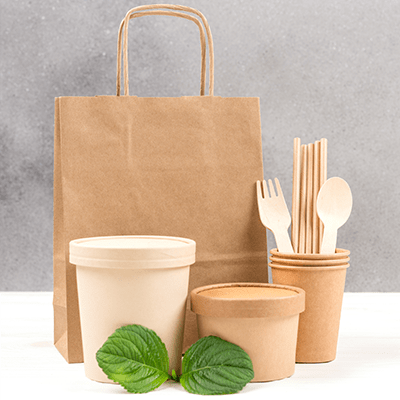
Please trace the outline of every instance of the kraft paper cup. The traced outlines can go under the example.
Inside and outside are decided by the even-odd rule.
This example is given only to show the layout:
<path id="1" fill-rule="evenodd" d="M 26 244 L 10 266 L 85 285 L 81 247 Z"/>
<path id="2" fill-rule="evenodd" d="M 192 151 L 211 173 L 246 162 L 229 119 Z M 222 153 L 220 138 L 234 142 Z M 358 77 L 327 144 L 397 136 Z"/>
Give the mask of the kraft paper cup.
<path id="1" fill-rule="evenodd" d="M 214 335 L 237 345 L 247 352 L 253 363 L 254 375 L 252 382 L 260 382 L 271 381 L 288 377 L 294 373 L 299 314 L 304 311 L 305 299 L 305 294 L 303 290 L 295 287 L 257 283 L 228 283 L 200 287 L 191 291 L 191 309 L 196 313 L 199 337 Z"/>
<path id="2" fill-rule="evenodd" d="M 317 260 L 333 260 L 346 258 L 350 256 L 350 251 L 348 250 L 337 248 L 333 254 L 327 254 L 295 253 L 281 253 L 275 248 L 269 251 L 273 257 L 277 257 L 281 258 L 299 260 L 304 260 L 304 259 L 316 261 Z"/>
<path id="3" fill-rule="evenodd" d="M 331 361 L 335 359 L 338 339 L 342 302 L 345 283 L 346 271 L 349 266 L 348 263 L 336 266 L 329 266 L 307 267 L 282 265 L 275 262 L 269 264 L 272 274 L 273 284 L 289 285 L 301 288 L 306 292 L 305 312 L 300 315 L 296 357 L 296 362 L 309 363 L 318 363 Z"/>
<path id="4" fill-rule="evenodd" d="M 195 262 L 195 242 L 190 239 L 158 236 L 111 236 L 80 239 L 70 242 L 70 262 L 76 265 L 78 293 L 84 357 L 85 373 L 87 377 L 95 381 L 112 383 L 97 364 L 96 352 L 116 329 L 126 325 L 139 324 L 154 330 L 166 345 L 170 361 L 170 370 L 180 371 L 184 322 L 186 306 L 190 265 Z"/>

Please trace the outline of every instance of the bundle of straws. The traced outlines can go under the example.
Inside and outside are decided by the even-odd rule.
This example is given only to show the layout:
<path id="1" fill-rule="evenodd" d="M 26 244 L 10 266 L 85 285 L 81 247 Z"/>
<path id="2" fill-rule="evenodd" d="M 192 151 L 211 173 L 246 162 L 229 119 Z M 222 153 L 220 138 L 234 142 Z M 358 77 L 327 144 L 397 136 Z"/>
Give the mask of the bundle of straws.
<path id="1" fill-rule="evenodd" d="M 317 214 L 316 204 L 318 193 L 321 187 L 327 179 L 327 139 L 322 139 L 313 143 L 302 145 L 300 138 L 294 138 L 293 163 L 292 213 L 291 239 L 294 253 L 302 253 L 315 254 L 319 253 L 323 234 L 323 225 Z"/>

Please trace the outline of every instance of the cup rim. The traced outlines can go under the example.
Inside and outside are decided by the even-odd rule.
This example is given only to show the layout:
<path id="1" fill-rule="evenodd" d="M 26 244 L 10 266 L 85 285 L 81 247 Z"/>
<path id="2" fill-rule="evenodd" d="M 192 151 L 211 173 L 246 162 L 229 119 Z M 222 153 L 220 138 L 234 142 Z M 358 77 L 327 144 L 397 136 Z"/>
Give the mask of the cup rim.
<path id="1" fill-rule="evenodd" d="M 336 259 L 340 259 L 345 258 L 350 256 L 350 250 L 343 249 L 339 248 L 336 248 L 335 253 L 331 254 L 326 254 L 296 253 L 280 253 L 277 248 L 275 248 L 270 250 L 270 253 L 274 256 L 279 258 L 292 259 L 306 259 L 315 260 Z"/>
<path id="2" fill-rule="evenodd" d="M 330 271 L 349 268 L 350 264 L 349 263 L 333 266 L 303 266 L 285 265 L 281 265 L 274 263 L 269 263 L 268 266 L 272 268 L 270 269 L 283 269 L 300 271 L 313 272 L 322 271 L 327 272 L 325 271 Z"/>
<path id="3" fill-rule="evenodd" d="M 315 267 L 316 266 L 324 266 L 324 267 L 340 265 L 350 262 L 350 257 L 345 258 L 341 258 L 322 260 L 297 259 L 291 259 L 281 258 L 273 256 L 270 256 L 270 261 L 275 263 L 284 265 L 301 266 Z"/>

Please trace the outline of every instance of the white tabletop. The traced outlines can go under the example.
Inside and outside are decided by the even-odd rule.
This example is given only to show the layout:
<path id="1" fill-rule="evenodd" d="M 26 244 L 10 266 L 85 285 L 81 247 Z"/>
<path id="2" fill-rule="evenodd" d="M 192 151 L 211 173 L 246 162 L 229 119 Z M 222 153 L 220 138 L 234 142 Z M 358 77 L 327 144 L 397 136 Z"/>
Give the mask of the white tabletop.
<path id="1" fill-rule="evenodd" d="M 249 383 L 235 398 L 242 399 L 260 397 L 267 399 L 308 399 L 325 399 L 372 398 L 382 399 L 398 398 L 400 373 L 400 293 L 345 293 L 344 297 L 338 347 L 337 358 L 333 362 L 320 364 L 296 364 L 295 374 L 290 378 L 267 383 Z M 103 395 L 109 400 L 128 393 L 121 386 L 112 384 L 104 384 L 92 381 L 85 377 L 83 364 L 68 364 L 53 346 L 53 316 L 51 292 L 1 292 L 1 341 L 0 350 L 1 358 L 0 383 L 1 399 L 30 398 L 35 395 L 42 399 L 65 398 L 91 400 Z M 159 388 L 143 396 L 147 399 L 158 398 L 180 399 L 194 397 L 175 382 L 166 382 Z"/>

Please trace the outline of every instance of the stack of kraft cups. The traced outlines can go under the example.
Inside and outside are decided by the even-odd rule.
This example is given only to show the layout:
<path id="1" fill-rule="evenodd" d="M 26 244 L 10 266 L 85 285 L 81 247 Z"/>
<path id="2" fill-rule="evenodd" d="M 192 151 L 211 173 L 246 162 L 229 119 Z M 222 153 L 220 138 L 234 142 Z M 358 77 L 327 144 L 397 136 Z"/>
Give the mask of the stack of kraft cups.
<path id="1" fill-rule="evenodd" d="M 289 254 L 281 253 L 276 249 L 272 249 L 269 266 L 271 267 L 273 284 L 294 286 L 303 289 L 306 294 L 305 311 L 300 315 L 298 337 L 296 353 L 296 362 L 305 363 L 318 363 L 331 361 L 336 358 L 336 353 L 343 296 L 345 284 L 346 271 L 349 266 L 349 257 L 350 251 L 337 248 L 335 254 Z"/>

